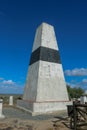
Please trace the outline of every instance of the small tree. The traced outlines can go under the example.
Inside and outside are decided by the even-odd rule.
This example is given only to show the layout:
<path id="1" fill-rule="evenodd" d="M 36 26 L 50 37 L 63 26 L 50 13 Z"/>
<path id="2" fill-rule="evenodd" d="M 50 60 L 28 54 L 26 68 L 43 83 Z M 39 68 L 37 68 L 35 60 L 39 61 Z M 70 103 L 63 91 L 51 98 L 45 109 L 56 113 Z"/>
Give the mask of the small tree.
<path id="1" fill-rule="evenodd" d="M 68 95 L 69 93 L 69 99 L 74 98 L 80 98 L 80 96 L 84 94 L 84 90 L 82 88 L 78 87 L 73 87 L 75 88 L 70 87 L 70 85 L 67 85 Z"/>

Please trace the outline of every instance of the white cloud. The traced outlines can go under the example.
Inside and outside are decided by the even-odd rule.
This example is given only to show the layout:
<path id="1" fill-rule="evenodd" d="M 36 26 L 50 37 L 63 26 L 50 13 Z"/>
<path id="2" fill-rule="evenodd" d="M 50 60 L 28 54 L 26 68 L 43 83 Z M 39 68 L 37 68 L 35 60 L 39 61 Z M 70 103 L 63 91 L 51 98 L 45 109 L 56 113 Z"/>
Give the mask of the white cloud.
<path id="1" fill-rule="evenodd" d="M 72 82 L 72 79 L 69 83 L 68 81 L 68 86 L 69 84 L 72 88 L 75 87 L 80 87 L 85 90 L 87 90 L 87 79 L 83 79 L 79 81 L 76 81 Z"/>
<path id="2" fill-rule="evenodd" d="M 23 93 L 24 88 L 24 84 L 14 82 L 13 80 L 5 80 L 4 78 L 0 78 L 0 93 L 16 93 L 14 94 L 19 93 Z"/>
<path id="3" fill-rule="evenodd" d="M 16 83 L 11 80 L 3 80 L 3 82 L 1 83 L 9 85 L 14 85 L 14 83 Z"/>
<path id="4" fill-rule="evenodd" d="M 7 93 L 14 94 L 22 94 L 24 90 L 24 85 L 14 84 L 16 85 L 10 85 L 0 84 L 0 93 L 6 94 L 4 93 L 9 94 Z"/>
<path id="5" fill-rule="evenodd" d="M 87 83 L 87 79 L 83 79 L 82 81 L 83 83 Z"/>
<path id="6" fill-rule="evenodd" d="M 76 68 L 72 70 L 65 70 L 65 75 L 68 76 L 87 76 L 87 68 L 79 68 L 81 69 Z"/>
<path id="7" fill-rule="evenodd" d="M 22 94 L 24 90 L 24 85 L 21 85 L 13 82 L 14 84 L 10 84 L 13 83 L 10 81 L 9 83 L 9 79 L 7 83 L 6 81 L 3 83 L 4 82 L 0 82 L 0 93 L 6 94 L 4 93 L 9 94 L 7 93 L 14 94 L 18 94 L 16 93 L 21 94 Z"/>
<path id="8" fill-rule="evenodd" d="M 0 80 L 4 80 L 4 78 L 0 77 Z"/>

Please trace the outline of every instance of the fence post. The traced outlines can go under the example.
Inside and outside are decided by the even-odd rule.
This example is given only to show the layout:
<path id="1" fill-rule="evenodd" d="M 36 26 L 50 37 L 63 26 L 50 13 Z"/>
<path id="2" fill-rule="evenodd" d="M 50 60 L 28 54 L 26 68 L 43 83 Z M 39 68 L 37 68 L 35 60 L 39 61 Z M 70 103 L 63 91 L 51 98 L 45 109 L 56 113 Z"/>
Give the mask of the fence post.
<path id="1" fill-rule="evenodd" d="M 75 102 L 73 102 L 73 108 L 74 120 L 74 130 L 77 130 L 77 114 Z"/>

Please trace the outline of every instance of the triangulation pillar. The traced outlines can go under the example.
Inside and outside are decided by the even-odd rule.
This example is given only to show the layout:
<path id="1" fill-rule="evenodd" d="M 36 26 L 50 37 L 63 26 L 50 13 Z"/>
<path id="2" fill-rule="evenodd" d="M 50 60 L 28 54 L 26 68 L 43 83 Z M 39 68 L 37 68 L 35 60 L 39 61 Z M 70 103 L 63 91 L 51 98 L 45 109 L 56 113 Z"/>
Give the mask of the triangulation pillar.
<path id="1" fill-rule="evenodd" d="M 50 25 L 45 23 L 42 23 L 37 29 L 33 46 L 30 62 L 27 76 L 26 83 L 24 91 L 23 100 L 19 100 L 17 103 L 18 107 L 22 108 L 29 111 L 34 115 L 34 114 L 38 114 L 52 112 L 60 110 L 65 110 L 67 105 L 69 101 L 67 91 L 66 85 L 63 72 L 62 65 L 60 58 L 60 56 L 57 42 L 53 26 Z"/>

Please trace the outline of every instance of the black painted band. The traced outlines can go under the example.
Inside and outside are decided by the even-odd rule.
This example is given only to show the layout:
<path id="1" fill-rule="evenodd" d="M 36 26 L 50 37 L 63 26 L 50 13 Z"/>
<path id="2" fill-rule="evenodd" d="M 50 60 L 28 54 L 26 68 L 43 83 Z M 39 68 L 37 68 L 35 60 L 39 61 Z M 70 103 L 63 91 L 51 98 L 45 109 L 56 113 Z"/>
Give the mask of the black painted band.
<path id="1" fill-rule="evenodd" d="M 40 47 L 37 49 L 33 52 L 32 52 L 30 61 L 30 65 L 40 60 L 49 62 L 61 64 L 60 56 L 59 51 L 52 49 L 44 47 Z"/>

